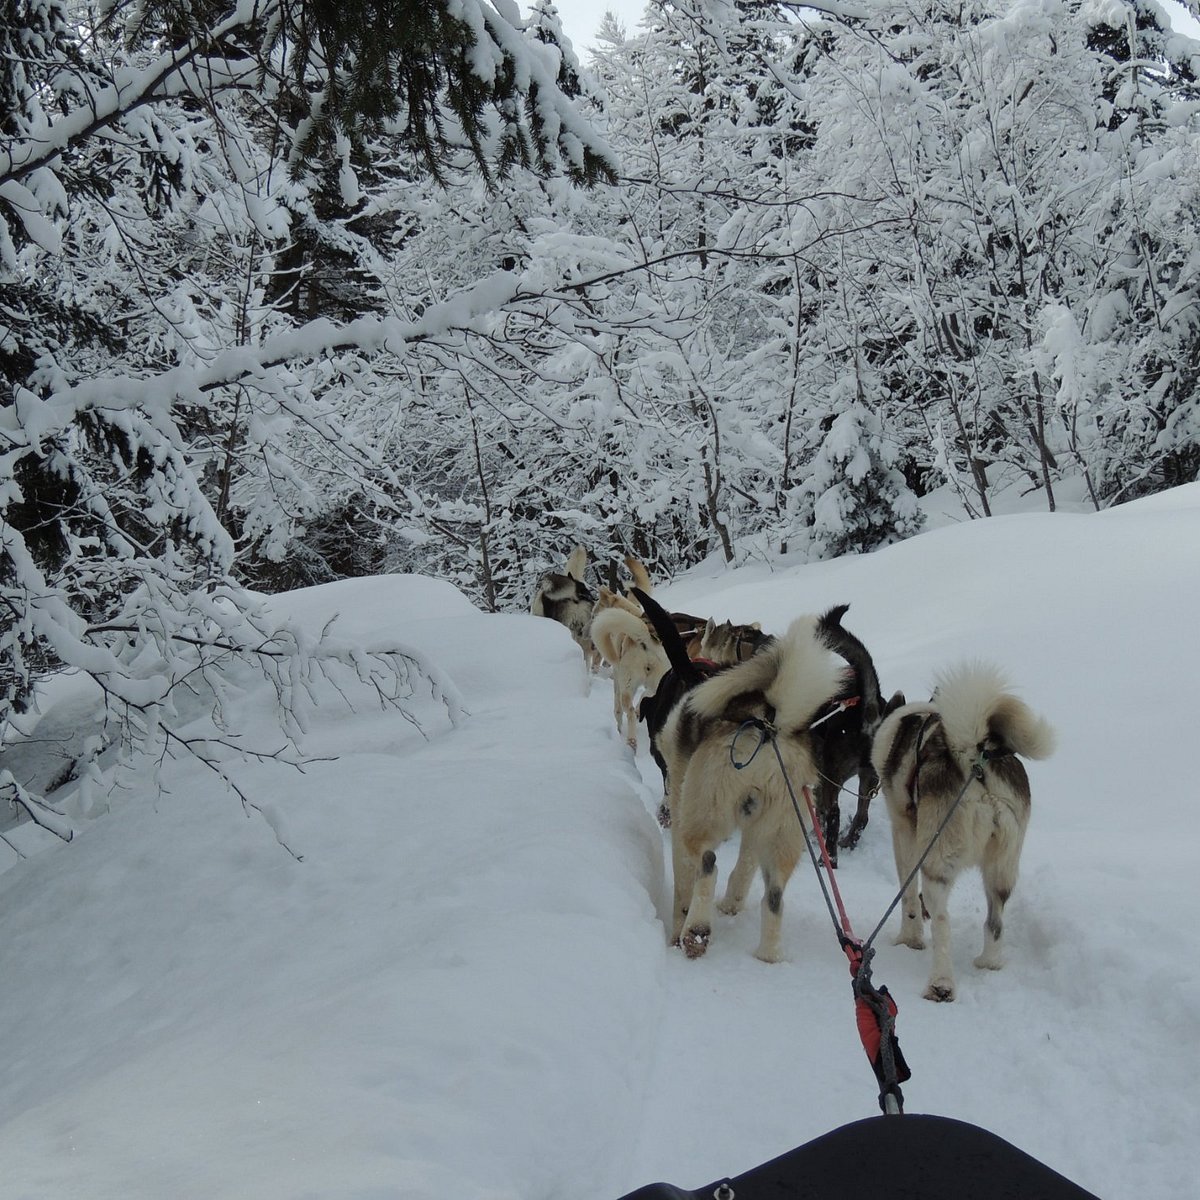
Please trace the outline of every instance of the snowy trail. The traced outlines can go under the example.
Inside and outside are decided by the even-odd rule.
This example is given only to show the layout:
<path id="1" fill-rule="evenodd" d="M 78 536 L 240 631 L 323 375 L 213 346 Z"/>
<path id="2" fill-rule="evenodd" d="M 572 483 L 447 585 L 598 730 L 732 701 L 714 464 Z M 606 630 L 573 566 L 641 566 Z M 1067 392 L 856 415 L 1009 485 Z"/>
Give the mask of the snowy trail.
<path id="1" fill-rule="evenodd" d="M 0 1012 L 10 1033 L 0 1099 L 3 1200 L 83 1195 L 89 1200 L 300 1200 L 317 1195 L 349 1200 L 613 1200 L 655 1180 L 698 1189 L 877 1112 L 876 1085 L 855 1031 L 849 974 L 810 863 L 801 862 L 786 890 L 782 963 L 757 962 L 758 890 L 738 918 L 719 918 L 708 955 L 692 963 L 666 945 L 667 838 L 654 821 L 661 780 L 644 744 L 635 759 L 615 734 L 609 679 L 585 676 L 579 650 L 562 627 L 521 614 L 484 615 L 445 581 L 384 576 L 289 594 L 275 602 L 316 631 L 337 611 L 355 638 L 412 644 L 454 682 L 470 715 L 454 728 L 428 694 L 416 695 L 428 739 L 388 709 L 315 696 L 304 773 L 269 761 L 244 770 L 240 781 L 285 816 L 305 859 L 298 863 L 196 764 L 170 763 L 166 790 L 118 788 L 107 814 L 80 815 L 81 836 L 0 859 Z M 951 1116 L 993 1132 L 1105 1200 L 1194 1200 L 1195 1170 L 1198 827 L 1192 757 L 1200 650 L 1190 598 L 1200 594 L 1200 484 L 1096 517 L 1022 516 L 942 529 L 868 556 L 805 565 L 761 564 L 697 575 L 662 589 L 669 605 L 782 629 L 795 614 L 852 601 L 849 626 L 872 648 L 884 687 L 922 696 L 936 667 L 976 654 L 996 659 L 1061 735 L 1054 758 L 1031 765 L 1034 812 L 1005 926 L 1005 970 L 974 970 L 985 906 L 975 872 L 956 885 L 949 905 L 958 999 L 947 1006 L 922 1000 L 929 955 L 892 945 L 895 916 L 879 937 L 873 975 L 899 1002 L 898 1037 L 914 1076 L 904 1087 L 906 1112 Z M 837 880 L 856 934 L 868 935 L 897 889 L 886 810 L 877 800 L 860 847 L 843 855 Z M 42 731 L 85 724 L 86 698 L 68 678 L 48 697 Z M 245 737 L 273 745 L 266 688 L 249 688 L 238 718 Z M 25 761 L 43 779 L 65 760 Z"/>
<path id="2" fill-rule="evenodd" d="M 1030 850 L 1028 868 L 1010 907 L 1008 964 L 1000 973 L 973 969 L 985 907 L 975 874 L 964 875 L 953 895 L 954 950 L 961 995 L 955 1005 L 934 1005 L 921 999 L 928 955 L 892 945 L 894 913 L 876 939 L 875 982 L 888 985 L 900 1005 L 897 1031 L 914 1076 L 905 1089 L 907 1111 L 954 1116 L 996 1133 L 1103 1197 L 1115 1156 L 1122 1174 L 1137 1174 L 1156 1145 L 1185 1136 L 1188 1117 L 1169 1102 L 1186 1087 L 1186 1056 L 1171 1081 L 1155 1078 L 1154 1033 L 1144 1034 L 1125 1014 L 1131 967 L 1117 947 L 1098 945 L 1084 904 L 1077 913 L 1068 881 L 1044 861 L 1054 847 Z M 764 965 L 752 956 L 758 939 L 760 883 L 738 917 L 721 917 L 706 957 L 693 963 L 664 942 L 660 992 L 645 1014 L 659 1023 L 646 1073 L 641 1132 L 630 1158 L 624 1192 L 654 1181 L 692 1189 L 736 1175 L 844 1124 L 878 1114 L 875 1082 L 855 1030 L 848 969 L 811 864 L 805 857 L 791 879 L 785 897 L 785 962 Z M 896 889 L 886 810 L 878 799 L 859 847 L 842 855 L 837 880 L 855 933 L 865 940 L 888 908 Z M 1150 1023 L 1185 1027 L 1182 990 L 1171 986 L 1165 947 L 1162 975 L 1144 982 Z M 635 762 L 612 731 L 612 753 L 640 776 L 642 800 L 653 815 L 661 795 L 660 774 L 643 741 Z M 591 689 L 597 720 L 611 724 L 607 680 L 597 679 Z M 671 881 L 669 832 L 664 832 L 661 918 L 667 921 Z M 1045 1119 L 1033 1130 L 1012 1120 L 1013 1103 L 1040 1110 Z M 719 854 L 719 890 L 737 854 L 733 841 Z M 1016 1042 L 999 1049 L 988 1026 L 1021 1031 Z M 1113 1147 L 1109 1133 L 1115 1109 L 1129 1139 Z M 1107 994 L 1100 980 L 1111 970 L 1125 985 Z M 1066 1145 L 1060 1130 L 1075 1127 L 1082 1113 L 1090 1136 L 1075 1130 Z M 1114 1095 L 1114 1067 L 1129 1086 Z M 1187 1180 L 1179 1173 L 1177 1195 L 1187 1194 Z M 1131 895 L 1122 911 L 1141 909 Z"/>
<path id="3" fill-rule="evenodd" d="M 735 917 L 721 916 L 706 957 L 694 963 L 666 945 L 671 883 L 669 831 L 662 834 L 664 892 L 658 899 L 665 961 L 661 993 L 646 1013 L 660 1022 L 653 1057 L 648 1065 L 641 1136 L 631 1156 L 628 1191 L 649 1182 L 663 1181 L 690 1188 L 742 1172 L 836 1126 L 875 1113 L 876 1084 L 854 1029 L 848 969 L 810 862 L 802 860 L 785 894 L 786 962 L 765 965 L 752 954 L 758 943 L 761 885 L 756 882 L 743 912 Z M 645 744 L 645 729 L 635 763 L 613 733 L 613 751 L 639 772 L 646 811 L 653 816 L 661 798 L 661 775 Z M 724 845 L 717 860 L 720 880 L 726 879 L 736 857 L 736 841 Z M 592 693 L 607 698 L 607 680 L 597 680 Z M 611 722 L 611 712 L 597 704 L 597 717 Z M 686 1177 L 680 1177 L 680 1157 L 688 1163 Z M 817 1106 L 804 1099 L 816 1093 L 822 1098 Z"/>

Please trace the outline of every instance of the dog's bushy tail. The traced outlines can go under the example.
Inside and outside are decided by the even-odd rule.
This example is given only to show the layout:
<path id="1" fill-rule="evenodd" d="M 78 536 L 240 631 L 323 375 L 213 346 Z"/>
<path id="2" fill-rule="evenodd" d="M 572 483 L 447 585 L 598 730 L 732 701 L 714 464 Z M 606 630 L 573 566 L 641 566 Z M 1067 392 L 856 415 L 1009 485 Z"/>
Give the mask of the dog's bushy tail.
<path id="1" fill-rule="evenodd" d="M 759 697 L 774 710 L 774 724 L 782 731 L 796 731 L 807 727 L 815 716 L 840 690 L 839 666 L 825 642 L 819 637 L 816 617 L 801 617 L 794 621 L 785 634 L 745 661 L 714 676 L 691 692 L 688 702 L 693 711 L 704 717 L 724 719 L 730 711 L 740 710 L 747 698 Z"/>
<path id="2" fill-rule="evenodd" d="M 587 550 L 581 543 L 573 547 L 566 564 L 565 573 L 575 580 L 583 582 L 588 559 Z"/>
<path id="3" fill-rule="evenodd" d="M 693 687 L 707 678 L 706 673 L 691 660 L 687 653 L 686 647 L 678 631 L 666 610 L 639 587 L 634 586 L 631 590 L 654 629 L 673 669 L 681 682 L 688 688 Z"/>
<path id="4" fill-rule="evenodd" d="M 638 559 L 631 555 L 624 558 L 624 563 L 631 575 L 634 587 L 647 594 L 653 592 L 653 584 L 646 566 Z"/>
<path id="5" fill-rule="evenodd" d="M 855 635 L 842 626 L 841 621 L 850 606 L 843 604 L 831 608 L 818 619 L 817 634 L 825 644 L 848 663 L 856 674 L 861 697 L 860 701 L 863 725 L 868 731 L 875 731 L 884 715 L 884 703 L 875 666 L 867 648 Z"/>
<path id="6" fill-rule="evenodd" d="M 934 698 L 947 738 L 951 745 L 968 756 L 972 755 L 990 739 L 997 740 L 1015 754 L 1028 759 L 1042 759 L 1050 756 L 1056 747 L 1056 735 L 1051 725 L 1011 692 L 1007 679 L 997 667 L 989 663 L 974 661 L 946 670 L 937 676 Z"/>
<path id="7" fill-rule="evenodd" d="M 619 662 L 618 639 L 623 634 L 639 645 L 648 653 L 653 653 L 658 647 L 645 623 L 627 610 L 619 607 L 609 607 L 594 615 L 591 626 L 592 641 L 604 660 L 612 667 Z"/>

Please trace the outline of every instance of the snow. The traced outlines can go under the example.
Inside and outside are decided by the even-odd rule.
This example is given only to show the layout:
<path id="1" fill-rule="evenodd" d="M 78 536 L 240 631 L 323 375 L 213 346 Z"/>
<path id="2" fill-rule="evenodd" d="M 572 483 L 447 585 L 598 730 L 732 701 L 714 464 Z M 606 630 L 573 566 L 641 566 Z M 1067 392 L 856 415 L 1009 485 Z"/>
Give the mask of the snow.
<path id="1" fill-rule="evenodd" d="M 309 715 L 304 770 L 267 759 L 234 769 L 251 810 L 197 762 L 168 762 L 163 793 L 134 778 L 103 801 L 90 779 L 86 817 L 65 788 L 50 798 L 76 816 L 70 845 L 23 823 L 4 832 L 25 859 L 0 842 L 0 1015 L 6 1068 L 0 1080 L 0 1152 L 5 1200 L 338 1197 L 347 1200 L 612 1200 L 657 1179 L 692 1188 L 739 1173 L 843 1124 L 877 1113 L 875 1082 L 855 1034 L 848 973 L 810 866 L 802 862 L 785 895 L 783 963 L 757 962 L 757 903 L 718 924 L 708 956 L 692 963 L 667 945 L 662 921 L 670 875 L 658 825 L 659 775 L 645 748 L 635 757 L 616 736 L 608 679 L 588 677 L 564 628 L 523 614 L 484 615 L 444 581 L 393 575 L 293 593 L 270 601 L 279 616 L 360 643 L 409 646 L 436 667 L 467 713 L 453 722 L 432 691 L 412 698 L 420 731 L 393 712 L 327 694 Z M 899 1039 L 914 1076 L 905 1087 L 906 1111 L 949 1115 L 989 1129 L 1107 1200 L 1181 1200 L 1194 1196 L 1197 831 L 1192 742 L 1200 658 L 1194 607 L 1200 591 L 1200 483 L 1100 513 L 1013 511 L 985 521 L 952 521 L 948 504 L 927 533 L 871 554 L 806 565 L 775 560 L 719 572 L 710 566 L 658 589 L 668 606 L 784 629 L 796 615 L 848 601 L 846 624 L 873 649 L 884 688 L 923 697 L 937 671 L 971 656 L 995 660 L 1060 734 L 1056 756 L 1031 766 L 1035 811 L 1006 925 L 1007 965 L 1001 973 L 974 971 L 984 908 L 976 876 L 964 876 L 950 901 L 959 998 L 948 1006 L 921 1000 L 928 957 L 880 938 L 874 977 L 897 997 Z M 843 855 L 837 878 L 856 933 L 869 934 L 896 890 L 885 809 L 878 800 L 860 847 Z M 85 685 L 64 677 L 47 689 L 30 745 L 5 748 L 4 767 L 28 783 L 73 737 L 94 737 Z M 269 696 L 248 675 L 238 723 L 248 741 L 273 745 Z"/>

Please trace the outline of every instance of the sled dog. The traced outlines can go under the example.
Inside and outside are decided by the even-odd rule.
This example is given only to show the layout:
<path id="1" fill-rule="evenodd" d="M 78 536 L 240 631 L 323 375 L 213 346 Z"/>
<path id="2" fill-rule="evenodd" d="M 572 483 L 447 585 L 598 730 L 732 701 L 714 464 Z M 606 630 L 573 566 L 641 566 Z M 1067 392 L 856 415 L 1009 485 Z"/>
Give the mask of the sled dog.
<path id="1" fill-rule="evenodd" d="M 818 623 L 820 638 L 848 664 L 850 673 L 839 701 L 849 701 L 848 706 L 836 708 L 813 724 L 813 733 L 820 779 L 814 796 L 824 842 L 832 865 L 837 866 L 838 847 L 854 848 L 868 822 L 870 801 L 879 789 L 879 779 L 870 759 L 873 738 L 884 716 L 905 703 L 905 696 L 897 691 L 885 705 L 873 659 L 864 644 L 840 623 L 849 606 L 843 604 L 827 610 Z M 840 791 L 852 776 L 857 776 L 857 810 L 844 836 L 840 836 Z"/>
<path id="2" fill-rule="evenodd" d="M 706 618 L 682 612 L 670 612 L 669 617 L 679 635 L 684 641 L 689 656 L 695 658 L 700 652 L 700 638 L 706 625 Z M 625 587 L 625 598 L 629 604 L 638 604 L 638 612 L 644 612 L 644 608 L 637 599 L 638 594 L 649 595 L 653 594 L 653 584 L 646 566 L 634 556 L 625 556 L 624 563 L 631 576 L 631 581 Z M 652 627 L 647 617 L 648 626 Z"/>
<path id="3" fill-rule="evenodd" d="M 669 793 L 667 763 L 658 745 L 661 732 L 671 712 L 690 690 L 713 675 L 719 669 L 715 663 L 694 660 L 687 652 L 686 644 L 672 616 L 645 592 L 636 587 L 631 591 L 657 634 L 669 661 L 669 669 L 659 680 L 653 693 L 645 695 L 638 706 L 639 719 L 646 722 L 651 754 L 662 773 L 664 794 L 657 813 L 658 822 L 666 829 L 670 824 Z"/>
<path id="4" fill-rule="evenodd" d="M 670 664 L 666 652 L 650 632 L 640 614 L 636 616 L 620 606 L 611 606 L 594 613 L 590 633 L 595 648 L 612 669 L 614 700 L 614 714 L 618 731 L 636 753 L 637 747 L 637 715 L 634 708 L 634 697 L 642 689 L 652 693 Z"/>
<path id="5" fill-rule="evenodd" d="M 635 601 L 627 596 L 602 585 L 599 589 L 592 616 L 593 622 L 598 614 L 606 609 L 613 608 L 620 608 L 640 620 L 642 616 L 641 606 Z"/>
<path id="6" fill-rule="evenodd" d="M 746 660 L 770 640 L 768 635 L 763 632 L 759 623 L 738 624 L 728 621 L 718 624 L 710 617 L 700 633 L 698 644 L 692 656 L 706 659 L 720 665 L 732 665 Z"/>
<path id="7" fill-rule="evenodd" d="M 587 562 L 587 551 L 582 545 L 576 545 L 569 556 L 563 573 L 547 572 L 540 577 L 533 593 L 530 610 L 533 615 L 547 617 L 563 624 L 580 647 L 589 668 L 594 668 L 598 661 L 590 636 L 591 620 L 596 598 L 583 580 Z"/>
<path id="8" fill-rule="evenodd" d="M 1031 794 L 1026 771 L 1018 756 L 1039 760 L 1052 754 L 1056 740 L 1051 726 L 1011 693 L 1002 674 L 993 665 L 976 662 L 955 667 L 939 676 L 932 700 L 901 706 L 882 722 L 875 739 L 871 760 L 880 777 L 892 825 L 894 853 L 899 883 L 903 885 L 954 805 L 958 803 L 920 870 L 921 891 L 915 880 L 904 889 L 898 943 L 922 950 L 925 914 L 931 919 L 933 956 L 925 999 L 951 1002 L 955 996 L 947 899 L 958 874 L 967 867 L 980 867 L 987 904 L 982 953 L 973 961 L 977 968 L 1000 969 L 1004 907 L 1017 881 L 1019 858 L 1030 812 Z"/>
<path id="9" fill-rule="evenodd" d="M 747 660 L 695 685 L 671 711 L 658 739 L 667 769 L 674 890 L 672 938 L 691 959 L 706 952 L 712 933 L 718 846 L 740 829 L 741 855 L 757 865 L 764 879 L 760 941 L 755 955 L 767 962 L 778 961 L 784 888 L 805 847 L 800 821 L 809 822 L 804 804 L 799 819 L 788 792 L 788 780 L 796 793 L 818 781 L 809 724 L 840 688 L 840 672 L 836 659 L 818 635 L 816 617 L 800 617 L 787 632 Z M 764 741 L 754 754 L 761 733 L 746 721 L 767 723 L 776 745 Z"/>

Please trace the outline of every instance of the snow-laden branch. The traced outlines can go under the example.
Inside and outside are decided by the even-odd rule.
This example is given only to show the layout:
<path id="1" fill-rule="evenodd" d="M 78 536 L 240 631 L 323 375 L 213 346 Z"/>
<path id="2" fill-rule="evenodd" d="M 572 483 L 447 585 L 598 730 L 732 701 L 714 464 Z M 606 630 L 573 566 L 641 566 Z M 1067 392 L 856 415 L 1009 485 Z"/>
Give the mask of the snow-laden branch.
<path id="1" fill-rule="evenodd" d="M 87 103 L 0 148 L 0 183 L 23 179 L 140 106 L 181 95 L 205 96 L 216 88 L 246 86 L 257 80 L 260 68 L 253 60 L 232 61 L 211 54 L 212 47 L 266 14 L 260 0 L 239 0 L 232 14 L 211 31 L 205 31 L 183 45 L 166 52 L 145 68 L 127 68 L 115 73 L 112 84 L 88 88 Z"/>
<path id="2" fill-rule="evenodd" d="M 519 294 L 520 275 L 500 271 L 457 296 L 430 306 L 418 320 L 366 317 L 341 325 L 321 317 L 292 330 L 272 335 L 257 345 L 228 347 L 203 366 L 183 365 L 146 380 L 120 376 L 98 377 L 40 398 L 27 390 L 19 391 L 12 406 L 0 411 L 0 436 L 17 452 L 40 449 L 76 421 L 82 412 L 91 409 L 113 412 L 136 408 L 165 422 L 163 432 L 170 432 L 171 414 L 180 401 L 200 404 L 206 391 L 263 378 L 266 372 L 287 362 L 317 359 L 346 350 L 401 355 L 410 344 L 444 336 L 456 330 L 473 328 Z"/>

